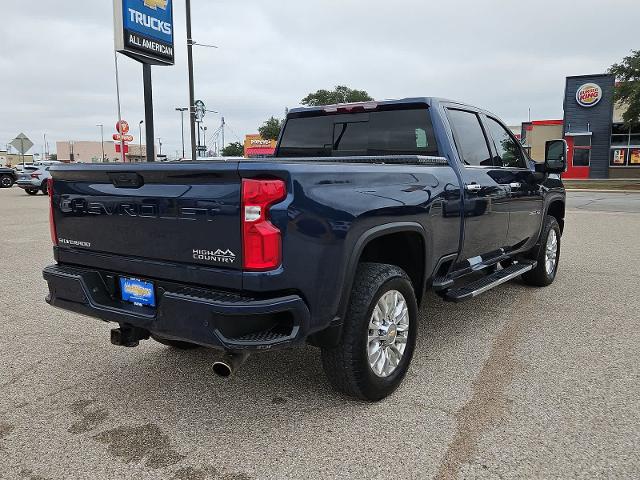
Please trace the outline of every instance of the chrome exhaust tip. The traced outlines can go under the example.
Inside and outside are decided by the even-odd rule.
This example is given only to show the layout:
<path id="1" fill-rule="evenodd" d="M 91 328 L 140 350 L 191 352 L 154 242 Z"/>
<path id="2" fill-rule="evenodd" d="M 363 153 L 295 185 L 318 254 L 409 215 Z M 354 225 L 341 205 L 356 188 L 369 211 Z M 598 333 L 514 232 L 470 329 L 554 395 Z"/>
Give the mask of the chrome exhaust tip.
<path id="1" fill-rule="evenodd" d="M 213 364 L 213 370 L 216 375 L 223 378 L 227 378 L 233 375 L 242 365 L 250 355 L 244 352 L 242 353 L 227 353 Z"/>

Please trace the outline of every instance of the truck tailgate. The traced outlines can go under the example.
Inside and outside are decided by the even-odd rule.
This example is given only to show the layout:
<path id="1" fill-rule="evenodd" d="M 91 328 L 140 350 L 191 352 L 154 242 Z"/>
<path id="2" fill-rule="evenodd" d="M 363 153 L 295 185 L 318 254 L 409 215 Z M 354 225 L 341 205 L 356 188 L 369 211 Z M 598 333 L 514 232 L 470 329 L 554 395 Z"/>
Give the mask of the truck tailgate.
<path id="1" fill-rule="evenodd" d="M 55 167 L 52 171 L 54 182 L 54 215 L 59 248 L 86 250 L 132 257 L 238 270 L 242 267 L 241 253 L 242 249 L 240 216 L 241 186 L 237 161 L 196 163 L 77 165 Z"/>

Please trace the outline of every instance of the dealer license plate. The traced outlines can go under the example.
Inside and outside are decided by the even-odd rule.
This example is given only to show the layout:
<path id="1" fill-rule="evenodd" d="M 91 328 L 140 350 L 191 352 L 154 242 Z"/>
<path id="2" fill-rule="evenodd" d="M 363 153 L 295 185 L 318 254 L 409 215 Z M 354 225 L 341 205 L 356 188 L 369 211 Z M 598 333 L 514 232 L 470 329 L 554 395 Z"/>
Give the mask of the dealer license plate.
<path id="1" fill-rule="evenodd" d="M 155 307 L 155 292 L 153 283 L 133 278 L 121 277 L 120 282 L 122 299 L 139 306 L 148 306 Z"/>

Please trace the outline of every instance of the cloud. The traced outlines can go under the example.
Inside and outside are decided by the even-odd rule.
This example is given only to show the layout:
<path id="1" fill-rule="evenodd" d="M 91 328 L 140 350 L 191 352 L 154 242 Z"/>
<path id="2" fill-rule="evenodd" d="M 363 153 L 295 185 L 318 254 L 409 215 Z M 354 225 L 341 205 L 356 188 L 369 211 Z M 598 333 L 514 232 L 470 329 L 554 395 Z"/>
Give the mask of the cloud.
<path id="1" fill-rule="evenodd" d="M 584 0 L 578 4 L 567 1 L 510 2 L 495 0 L 451 0 L 446 2 L 359 0 L 324 1 L 193 0 L 194 38 L 202 43 L 219 45 L 219 49 L 195 48 L 196 94 L 210 109 L 223 113 L 228 123 L 227 141 L 235 141 L 254 131 L 270 115 L 283 115 L 285 107 L 294 107 L 308 92 L 341 84 L 367 90 L 377 99 L 433 95 L 465 101 L 489 109 L 513 125 L 525 120 L 530 107 L 534 118 L 561 118 L 564 76 L 602 72 L 636 46 L 635 34 L 640 5 L 634 0 Z M 60 0 L 53 2 L 25 0 L 3 4 L 3 27 L 0 31 L 0 101 L 2 116 L 0 123 L 0 146 L 23 130 L 36 144 L 33 151 L 40 151 L 44 132 L 51 141 L 100 139 L 97 124 L 102 123 L 110 134 L 117 119 L 115 93 L 111 2 Z M 180 149 L 180 116 L 174 108 L 188 105 L 184 0 L 175 0 L 176 66 L 153 68 L 156 137 L 163 137 L 163 151 L 175 154 Z M 120 56 L 123 116 L 133 125 L 144 118 L 141 65 Z M 219 115 L 209 114 L 206 120 L 211 133 L 220 123 Z"/>

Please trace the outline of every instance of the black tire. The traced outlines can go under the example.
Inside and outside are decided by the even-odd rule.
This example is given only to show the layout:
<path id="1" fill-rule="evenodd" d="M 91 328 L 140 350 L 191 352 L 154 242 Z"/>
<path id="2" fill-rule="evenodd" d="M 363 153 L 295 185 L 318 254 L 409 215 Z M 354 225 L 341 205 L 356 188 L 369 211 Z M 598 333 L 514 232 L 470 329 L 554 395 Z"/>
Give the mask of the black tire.
<path id="1" fill-rule="evenodd" d="M 14 178 L 10 175 L 4 175 L 0 176 L 0 188 L 8 188 L 12 187 L 14 183 Z"/>
<path id="2" fill-rule="evenodd" d="M 48 195 L 48 186 L 47 182 L 43 182 L 41 188 L 40 187 L 41 192 L 45 195 Z"/>
<path id="3" fill-rule="evenodd" d="M 555 279 L 557 272 L 560 259 L 561 243 L 561 232 L 557 220 L 551 216 L 546 216 L 544 222 L 543 228 L 540 237 L 539 245 L 532 250 L 530 257 L 537 261 L 536 268 L 522 275 L 523 281 L 529 285 L 542 287 L 550 285 Z M 557 244 L 555 264 L 550 272 L 547 271 L 546 262 L 546 250 L 547 242 L 552 231 L 554 231 L 557 239 Z"/>
<path id="4" fill-rule="evenodd" d="M 414 351 L 417 334 L 417 324 L 418 312 L 416 299 L 413 287 L 406 273 L 397 266 L 373 263 L 363 263 L 358 267 L 340 342 L 335 347 L 326 347 L 322 349 L 322 362 L 325 373 L 331 385 L 338 391 L 350 396 L 369 401 L 378 401 L 390 395 L 401 383 L 408 369 Z M 405 351 L 395 370 L 387 377 L 376 376 L 369 364 L 368 355 L 368 339 L 369 324 L 373 311 L 379 299 L 389 290 L 398 290 L 404 297 L 408 308 L 409 326 Z"/>
<path id="5" fill-rule="evenodd" d="M 29 188 L 25 189 L 26 193 L 30 195 L 37 195 L 37 194 L 39 190 L 36 188 Z"/>
<path id="6" fill-rule="evenodd" d="M 159 343 L 174 348 L 181 350 L 192 350 L 200 347 L 199 345 L 187 342 L 180 341 L 161 338 L 162 337 L 152 336 L 153 339 Z"/>

